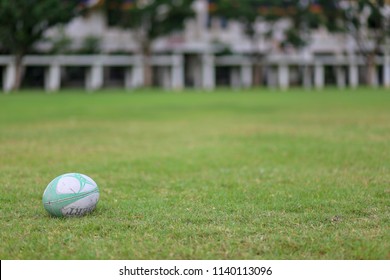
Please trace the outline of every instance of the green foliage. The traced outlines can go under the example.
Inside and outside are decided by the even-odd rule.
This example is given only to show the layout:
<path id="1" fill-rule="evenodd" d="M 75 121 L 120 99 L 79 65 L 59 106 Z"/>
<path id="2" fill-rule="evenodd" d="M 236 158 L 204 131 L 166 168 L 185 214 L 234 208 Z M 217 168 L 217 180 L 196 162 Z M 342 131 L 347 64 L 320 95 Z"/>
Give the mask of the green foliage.
<path id="1" fill-rule="evenodd" d="M 286 30 L 286 39 L 284 43 L 289 43 L 297 47 L 301 47 L 309 43 L 308 36 L 312 31 L 320 26 L 325 27 L 332 32 L 347 32 L 356 37 L 361 33 L 362 27 L 367 24 L 372 31 L 370 39 L 379 40 L 378 44 L 383 43 L 386 37 L 390 36 L 390 14 L 385 12 L 386 3 L 382 0 L 367 0 L 349 1 L 327 0 L 311 0 L 306 1 L 294 0 L 278 0 L 274 1 L 266 0 L 211 0 L 211 15 L 221 16 L 240 21 L 245 27 L 246 32 L 251 36 L 255 34 L 254 27 L 254 22 L 258 19 L 266 20 L 271 23 L 282 18 L 290 19 L 292 24 L 290 29 Z M 367 20 L 361 22 L 361 16 L 368 11 L 368 15 Z M 356 38 L 361 41 L 365 38 Z"/>
<path id="2" fill-rule="evenodd" d="M 0 97 L 0 247 L 0 259 L 273 259 L 389 259 L 390 245 L 390 96 L 385 89 L 362 89 L 355 90 L 329 89 L 315 93 L 298 89 L 282 92 L 259 89 L 240 91 L 220 90 L 214 93 L 188 91 L 178 94 L 161 91 L 141 90 L 130 94 L 119 90 L 88 94 L 83 91 L 65 91 L 49 96 L 43 92 L 28 92 Z M 91 215 L 78 219 L 51 218 L 42 207 L 42 193 L 52 178 L 67 172 L 80 172 L 91 176 L 99 185 L 101 196 L 96 210 Z"/>
<path id="3" fill-rule="evenodd" d="M 281 44 L 285 45 L 289 44 L 298 48 L 303 47 L 308 43 L 299 32 L 298 30 L 294 29 L 288 29 L 285 34 L 286 37 L 283 43 Z"/>
<path id="4" fill-rule="evenodd" d="M 60 29 L 58 35 L 50 40 L 52 47 L 49 52 L 51 54 L 97 54 L 101 53 L 101 38 L 93 35 L 87 36 L 82 40 L 81 46 L 77 49 L 72 49 L 73 42 L 71 38 L 66 35 L 63 29 Z"/>
<path id="5" fill-rule="evenodd" d="M 50 28 L 59 24 L 68 22 L 72 18 L 77 15 L 77 9 L 78 1 L 74 0 L 69 0 L 65 1 L 61 0 L 0 0 L 0 45 L 14 54 L 22 55 L 32 50 L 35 44 L 42 39 L 44 32 Z"/>
<path id="6" fill-rule="evenodd" d="M 343 21 L 340 22 L 345 26 L 345 31 L 352 35 L 359 47 L 362 54 L 373 54 L 379 52 L 381 45 L 385 44 L 387 39 L 390 39 L 390 17 L 389 4 L 382 0 L 365 1 L 360 0 L 356 3 L 352 3 L 348 6 L 342 8 L 343 14 Z"/>
<path id="7" fill-rule="evenodd" d="M 367 24 L 370 29 L 382 29 L 390 24 L 389 12 L 385 13 L 387 4 L 381 0 L 363 0 L 342 2 L 334 0 L 316 0 L 320 3 L 323 12 L 322 15 L 326 26 L 333 27 L 333 26 L 340 30 L 351 31 L 351 28 L 359 29 L 363 26 Z"/>
<path id="8" fill-rule="evenodd" d="M 285 31 L 285 39 L 283 44 L 291 44 L 298 48 L 307 44 L 309 28 L 317 24 L 315 13 L 311 12 L 312 4 L 302 4 L 302 1 L 294 0 L 278 0 L 274 1 L 264 0 L 246 0 L 242 1 L 236 0 L 216 0 L 212 1 L 211 10 L 211 15 L 222 16 L 230 19 L 237 20 L 243 24 L 246 32 L 249 36 L 255 36 L 255 22 L 259 19 L 266 21 L 272 24 L 283 17 L 290 20 L 291 24 L 290 28 Z"/>
<path id="9" fill-rule="evenodd" d="M 193 0 L 148 0 L 126 1 L 126 3 L 122 0 L 109 0 L 105 2 L 105 8 L 107 12 L 108 20 L 109 24 L 122 26 L 131 28 L 139 32 L 141 43 L 149 42 L 161 36 L 183 29 L 185 20 L 193 15 L 193 11 L 191 7 Z"/>
<path id="10" fill-rule="evenodd" d="M 76 51 L 79 54 L 99 54 L 101 51 L 101 38 L 97 36 L 90 35 L 90 36 L 85 37 L 82 43 L 82 45 L 80 49 Z"/>
<path id="11" fill-rule="evenodd" d="M 68 54 L 72 52 L 71 48 L 73 43 L 71 38 L 70 37 L 66 35 L 64 28 L 62 27 L 63 28 L 59 28 L 59 32 L 58 33 L 55 37 L 48 39 L 52 46 L 49 52 L 51 54 Z"/>

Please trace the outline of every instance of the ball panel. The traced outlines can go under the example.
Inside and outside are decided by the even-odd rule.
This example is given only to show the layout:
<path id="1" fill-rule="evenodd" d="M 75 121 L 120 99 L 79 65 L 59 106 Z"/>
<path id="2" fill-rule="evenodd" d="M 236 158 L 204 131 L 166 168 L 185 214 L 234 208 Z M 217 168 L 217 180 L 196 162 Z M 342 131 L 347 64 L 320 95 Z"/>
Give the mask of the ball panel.
<path id="1" fill-rule="evenodd" d="M 72 203 L 71 203 L 62 208 L 61 211 L 63 216 L 81 216 L 86 214 L 94 210 L 98 201 L 99 197 L 99 193 L 93 193 Z"/>
<path id="2" fill-rule="evenodd" d="M 43 199 L 50 200 L 51 200 L 51 197 L 56 197 L 56 187 L 57 183 L 61 177 L 60 175 L 59 177 L 57 177 L 50 182 L 45 190 L 43 195 Z"/>
<path id="3" fill-rule="evenodd" d="M 54 216 L 58 217 L 62 217 L 62 213 L 52 204 L 44 203 L 44 207 L 48 213 Z"/>
<path id="4" fill-rule="evenodd" d="M 97 184 L 89 177 L 85 175 L 77 173 L 68 173 L 57 177 L 49 183 L 43 195 L 42 201 L 46 210 L 51 214 L 58 217 L 69 216 L 80 216 L 90 212 L 95 208 L 99 198 L 99 190 Z"/>
<path id="5" fill-rule="evenodd" d="M 92 211 L 95 207 L 97 203 L 99 198 L 99 194 L 98 190 L 91 191 L 93 192 L 79 194 L 75 196 L 74 194 L 62 195 L 62 198 L 54 201 L 49 201 L 43 200 L 44 208 L 51 214 L 58 217 L 69 216 L 80 216 L 87 213 Z M 63 211 L 64 208 L 70 208 L 75 208 L 67 216 L 67 211 Z"/>
<path id="6" fill-rule="evenodd" d="M 73 193 L 77 193 L 80 191 L 81 187 L 80 181 L 77 178 L 68 176 L 63 176 L 58 180 L 56 188 L 56 192 L 59 194 L 66 194 Z"/>

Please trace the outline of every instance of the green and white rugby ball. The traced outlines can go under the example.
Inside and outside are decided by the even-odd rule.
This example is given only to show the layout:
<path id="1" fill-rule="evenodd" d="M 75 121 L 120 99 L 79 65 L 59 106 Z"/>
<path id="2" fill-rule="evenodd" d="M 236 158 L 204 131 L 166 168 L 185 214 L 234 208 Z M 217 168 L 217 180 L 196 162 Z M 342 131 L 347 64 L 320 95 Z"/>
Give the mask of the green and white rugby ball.
<path id="1" fill-rule="evenodd" d="M 52 215 L 58 217 L 82 216 L 93 211 L 98 203 L 99 197 L 99 190 L 95 181 L 89 177 L 85 175 L 77 173 L 68 173 L 59 176 L 50 182 L 43 194 L 43 198 L 42 201 L 45 209 Z"/>

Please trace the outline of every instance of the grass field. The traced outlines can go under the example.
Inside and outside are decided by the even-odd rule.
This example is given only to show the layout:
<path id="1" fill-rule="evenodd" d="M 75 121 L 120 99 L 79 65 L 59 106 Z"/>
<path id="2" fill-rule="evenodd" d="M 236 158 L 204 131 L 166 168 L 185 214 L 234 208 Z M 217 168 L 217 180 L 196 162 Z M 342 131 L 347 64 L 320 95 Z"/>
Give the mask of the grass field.
<path id="1" fill-rule="evenodd" d="M 1 228 L 0 259 L 390 259 L 390 93 L 383 90 L 361 89 L 357 91 L 328 89 L 322 92 L 311 92 L 297 89 L 286 92 L 259 89 L 244 91 L 219 90 L 212 93 L 191 92 L 171 93 L 156 90 L 127 93 L 120 91 L 108 91 L 91 94 L 74 91 L 66 91 L 51 95 L 33 91 L 0 96 L 0 208 Z M 42 194 L 47 185 L 54 177 L 67 172 L 80 172 L 90 176 L 99 184 L 101 195 L 97 210 L 87 217 L 66 219 L 48 217 L 41 203 Z"/>

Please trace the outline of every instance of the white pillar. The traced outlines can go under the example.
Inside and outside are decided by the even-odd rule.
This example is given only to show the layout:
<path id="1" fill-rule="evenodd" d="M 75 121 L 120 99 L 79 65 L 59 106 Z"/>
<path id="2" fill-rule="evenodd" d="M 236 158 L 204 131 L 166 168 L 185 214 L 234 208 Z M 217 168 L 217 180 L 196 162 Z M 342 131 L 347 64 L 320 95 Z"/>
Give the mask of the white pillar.
<path id="1" fill-rule="evenodd" d="M 347 50 L 349 63 L 348 70 L 348 81 L 349 87 L 353 88 L 357 88 L 359 84 L 359 76 L 357 59 L 356 52 L 357 47 L 355 39 L 351 36 L 347 36 Z"/>
<path id="2" fill-rule="evenodd" d="M 164 89 L 170 89 L 172 86 L 172 74 L 171 67 L 167 66 L 162 66 L 164 67 L 160 67 L 159 72 L 160 74 L 161 72 L 161 79 L 162 85 Z"/>
<path id="3" fill-rule="evenodd" d="M 60 65 L 56 64 L 52 64 L 46 69 L 45 76 L 45 90 L 50 92 L 57 91 L 60 89 L 61 74 L 61 70 Z"/>
<path id="4" fill-rule="evenodd" d="M 131 67 L 126 69 L 125 74 L 125 88 L 128 89 L 132 89 L 137 88 L 142 86 L 144 82 L 144 74 L 143 70 L 142 57 L 138 55 L 135 59 L 134 65 Z"/>
<path id="5" fill-rule="evenodd" d="M 230 84 L 232 88 L 240 88 L 242 83 L 241 78 L 240 71 L 241 70 L 237 67 L 234 66 L 230 68 Z"/>
<path id="6" fill-rule="evenodd" d="M 171 79 L 172 77 L 171 85 L 174 90 L 182 90 L 184 87 L 184 62 L 183 55 L 174 55 L 172 58 L 173 61 Z"/>
<path id="7" fill-rule="evenodd" d="M 390 88 L 390 54 L 388 53 L 385 54 L 383 69 L 383 81 L 384 87 L 389 88 Z"/>
<path id="8" fill-rule="evenodd" d="M 86 89 L 92 91 L 100 89 L 103 85 L 103 78 L 104 80 L 103 71 L 103 65 L 99 64 L 96 64 L 92 66 L 87 70 L 86 81 Z"/>
<path id="9" fill-rule="evenodd" d="M 278 83 L 280 88 L 284 90 L 288 89 L 289 87 L 289 69 L 288 65 L 282 64 L 281 63 L 278 67 Z"/>
<path id="10" fill-rule="evenodd" d="M 130 67 L 129 67 L 125 69 L 125 74 L 124 79 L 125 79 L 124 83 L 125 85 L 125 89 L 132 89 L 136 87 L 133 82 L 133 69 Z"/>
<path id="11" fill-rule="evenodd" d="M 252 86 L 253 82 L 252 80 L 253 78 L 252 68 L 250 64 L 246 64 L 241 66 L 241 81 L 242 85 L 244 88 L 248 88 Z"/>
<path id="12" fill-rule="evenodd" d="M 315 65 L 314 74 L 314 81 L 316 89 L 323 89 L 325 84 L 324 66 L 324 65 L 318 63 Z"/>
<path id="13" fill-rule="evenodd" d="M 349 57 L 348 75 L 349 85 L 352 88 L 357 88 L 359 84 L 359 76 L 358 69 L 357 58 L 354 52 L 354 47 L 353 49 L 354 43 L 350 36 L 350 49 L 348 57 Z"/>
<path id="14" fill-rule="evenodd" d="M 6 67 L 3 74 L 3 88 L 4 92 L 8 92 L 11 91 L 15 83 L 16 77 L 16 67 L 14 62 L 10 62 Z"/>
<path id="15" fill-rule="evenodd" d="M 273 65 L 269 65 L 267 69 L 266 76 L 267 82 L 267 86 L 270 88 L 275 88 L 277 85 L 277 77 L 275 73 L 275 67 Z"/>
<path id="16" fill-rule="evenodd" d="M 371 74 L 372 75 L 371 80 L 372 84 L 370 86 L 374 87 L 378 87 L 379 83 L 378 76 L 378 70 L 376 65 L 374 65 L 373 68 L 373 70 Z"/>
<path id="17" fill-rule="evenodd" d="M 126 68 L 125 73 L 125 88 L 128 89 L 133 89 L 137 88 L 142 87 L 143 83 L 143 68 L 141 67 L 136 66 L 132 67 Z"/>
<path id="18" fill-rule="evenodd" d="M 345 88 L 346 84 L 345 70 L 344 69 L 342 66 L 336 66 L 336 79 L 338 88 Z"/>
<path id="19" fill-rule="evenodd" d="M 312 72 L 309 65 L 304 65 L 303 68 L 303 84 L 304 88 L 309 89 L 312 87 Z"/>
<path id="20" fill-rule="evenodd" d="M 202 57 L 202 83 L 203 89 L 211 90 L 215 88 L 215 60 L 214 55 L 210 54 L 203 54 Z"/>
<path id="21" fill-rule="evenodd" d="M 351 88 L 357 88 L 359 84 L 358 66 L 355 64 L 351 62 L 351 64 L 349 66 L 349 84 Z"/>

